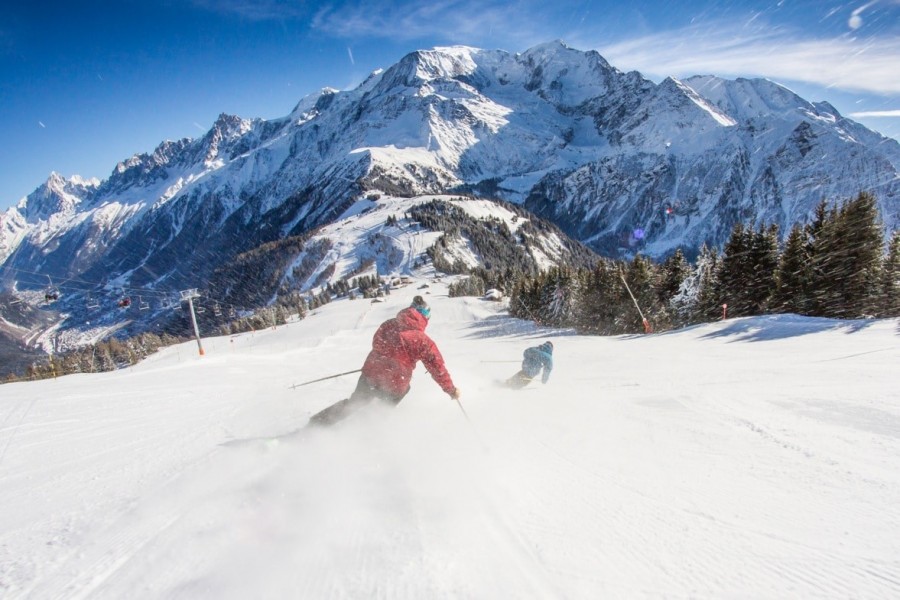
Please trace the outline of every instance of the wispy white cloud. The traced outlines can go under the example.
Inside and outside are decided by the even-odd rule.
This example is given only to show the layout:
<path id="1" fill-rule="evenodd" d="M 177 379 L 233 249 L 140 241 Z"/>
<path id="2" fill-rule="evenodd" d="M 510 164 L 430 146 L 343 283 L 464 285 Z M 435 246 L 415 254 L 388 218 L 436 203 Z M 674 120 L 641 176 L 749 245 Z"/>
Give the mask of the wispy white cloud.
<path id="1" fill-rule="evenodd" d="M 870 111 L 864 111 L 851 113 L 849 116 L 855 118 L 900 118 L 900 109 L 896 110 Z"/>
<path id="2" fill-rule="evenodd" d="M 42 128 L 46 128 L 46 126 L 42 121 L 38 121 L 38 125 Z"/>
<path id="3" fill-rule="evenodd" d="M 348 45 L 347 50 L 348 54 L 351 64 L 355 65 L 355 61 L 353 55 L 352 50 Z"/>
<path id="4" fill-rule="evenodd" d="M 313 18 L 312 27 L 326 34 L 344 38 L 389 38 L 402 41 L 429 40 L 447 40 L 458 43 L 523 50 L 537 43 L 560 37 L 578 49 L 597 49 L 612 64 L 621 69 L 637 70 L 651 77 L 684 76 L 709 73 L 727 77 L 766 77 L 775 80 L 800 82 L 849 91 L 858 91 L 889 95 L 900 93 L 900 36 L 890 35 L 863 38 L 849 35 L 837 37 L 815 37 L 793 28 L 771 26 L 761 12 L 741 25 L 731 21 L 698 21 L 692 26 L 609 42 L 608 31 L 593 40 L 582 26 L 570 33 L 557 26 L 561 6 L 573 6 L 566 1 L 539 4 L 533 0 L 435 0 L 425 3 L 385 0 L 372 0 L 365 3 L 356 1 L 320 9 Z M 869 0 L 853 13 L 858 17 L 875 6 L 898 5 L 900 0 Z"/>
<path id="5" fill-rule="evenodd" d="M 870 1 L 853 10 L 849 19 L 848 20 L 848 27 L 852 30 L 856 30 L 862 27 L 865 23 L 863 15 L 867 10 L 874 7 L 876 10 L 888 6 L 900 6 L 900 0 L 870 0 Z"/>
<path id="6" fill-rule="evenodd" d="M 349 2 L 338 7 L 330 6 L 320 9 L 313 18 L 312 26 L 319 31 L 344 38 L 366 37 L 387 38 L 404 41 L 423 39 L 453 39 L 463 44 L 491 38 L 528 42 L 545 41 L 547 34 L 541 31 L 541 6 L 532 0 L 433 0 L 429 2 L 398 2 L 390 0 L 371 0 L 367 2 Z"/>
<path id="7" fill-rule="evenodd" d="M 853 34 L 837 37 L 814 37 L 798 29 L 772 26 L 760 12 L 739 25 L 732 21 L 698 21 L 688 27 L 628 38 L 624 32 L 611 44 L 608 30 L 586 34 L 580 19 L 568 18 L 572 32 L 559 24 L 562 13 L 576 14 L 583 3 L 561 0 L 548 3 L 537 0 L 432 0 L 424 3 L 407 0 L 353 0 L 325 5 L 311 0 L 191 0 L 196 6 L 258 20 L 276 18 L 310 18 L 310 27 L 323 34 L 344 39 L 389 39 L 393 41 L 466 44 L 519 51 L 541 42 L 560 37 L 579 49 L 596 49 L 616 67 L 628 70 L 635 69 L 651 77 L 680 76 L 709 73 L 727 77 L 766 77 L 776 80 L 800 82 L 837 89 L 891 95 L 900 93 L 900 37 L 895 34 L 864 38 Z M 857 24 L 881 7 L 898 7 L 900 0 L 867 0 L 850 13 L 850 20 Z M 348 45 L 347 52 L 352 64 L 356 62 Z"/>
<path id="8" fill-rule="evenodd" d="M 862 39 L 844 36 L 836 38 L 804 38 L 796 31 L 783 28 L 755 27 L 751 29 L 723 23 L 707 23 L 702 26 L 696 26 L 653 34 L 605 46 L 598 44 L 597 48 L 610 63 L 620 68 L 637 70 L 649 76 L 686 76 L 696 74 L 714 74 L 722 76 L 756 76 L 795 81 L 840 89 L 891 95 L 900 93 L 900 79 L 897 75 L 900 62 L 900 36 Z"/>

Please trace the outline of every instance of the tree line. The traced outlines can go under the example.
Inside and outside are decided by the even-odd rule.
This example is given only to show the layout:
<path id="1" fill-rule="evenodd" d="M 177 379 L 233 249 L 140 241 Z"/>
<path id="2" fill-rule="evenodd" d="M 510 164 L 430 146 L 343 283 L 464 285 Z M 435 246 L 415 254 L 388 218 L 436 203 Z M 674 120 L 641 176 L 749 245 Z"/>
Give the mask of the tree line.
<path id="1" fill-rule="evenodd" d="M 885 248 L 882 227 L 873 195 L 864 192 L 841 206 L 830 207 L 824 201 L 817 206 L 813 221 L 806 225 L 794 225 L 782 246 L 775 226 L 750 227 L 736 224 L 721 253 L 714 248 L 702 247 L 694 264 L 689 263 L 680 249 L 660 264 L 640 255 L 629 261 L 600 260 L 592 269 L 557 267 L 535 275 L 523 276 L 513 285 L 510 302 L 510 314 L 546 325 L 572 327 L 582 332 L 608 335 L 645 331 L 644 318 L 657 331 L 729 317 L 782 313 L 846 319 L 900 316 L 900 232 L 893 231 Z M 460 284 L 457 290 L 468 290 L 483 280 L 479 273 L 472 276 L 475 285 Z"/>
<path id="2" fill-rule="evenodd" d="M 163 347 L 184 341 L 184 339 L 165 333 L 159 334 L 148 332 L 124 339 L 113 338 L 67 352 L 49 356 L 46 360 L 38 361 L 28 366 L 23 375 L 10 374 L 6 376 L 5 382 L 45 379 L 69 374 L 111 371 L 135 364 Z"/>

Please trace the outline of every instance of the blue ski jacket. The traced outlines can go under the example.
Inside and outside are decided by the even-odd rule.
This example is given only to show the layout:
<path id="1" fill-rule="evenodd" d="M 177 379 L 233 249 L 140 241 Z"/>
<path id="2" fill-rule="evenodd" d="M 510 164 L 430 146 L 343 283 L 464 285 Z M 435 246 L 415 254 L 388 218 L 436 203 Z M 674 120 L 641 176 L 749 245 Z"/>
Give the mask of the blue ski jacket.
<path id="1" fill-rule="evenodd" d="M 524 359 L 522 365 L 522 371 L 528 378 L 535 378 L 543 369 L 542 383 L 546 384 L 553 368 L 552 345 L 546 342 L 539 346 L 527 348 L 524 352 Z"/>

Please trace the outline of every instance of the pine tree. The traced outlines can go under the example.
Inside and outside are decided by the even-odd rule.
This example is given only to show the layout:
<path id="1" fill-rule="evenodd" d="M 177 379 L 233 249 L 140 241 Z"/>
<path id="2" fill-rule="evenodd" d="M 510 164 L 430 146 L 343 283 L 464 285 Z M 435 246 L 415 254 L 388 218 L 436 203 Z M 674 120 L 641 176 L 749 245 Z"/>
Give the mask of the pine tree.
<path id="1" fill-rule="evenodd" d="M 895 230 L 889 242 L 888 251 L 881 269 L 880 296 L 880 317 L 900 317 L 900 230 Z"/>
<path id="2" fill-rule="evenodd" d="M 794 225 L 786 241 L 784 250 L 780 257 L 777 271 L 775 288 L 770 306 L 774 312 L 803 314 L 807 314 L 810 305 L 809 292 L 811 276 L 810 272 L 807 235 L 805 229 L 799 225 Z"/>
<path id="3" fill-rule="evenodd" d="M 723 312 L 722 305 L 726 303 L 720 291 L 719 275 L 721 268 L 721 260 L 716 249 L 708 247 L 704 244 L 701 248 L 697 263 L 698 278 L 696 297 L 693 310 L 692 322 L 705 322 L 720 319 Z"/>
<path id="4" fill-rule="evenodd" d="M 883 231 L 875 199 L 872 194 L 863 192 L 855 199 L 849 202 L 841 212 L 841 240 L 843 244 L 842 258 L 840 262 L 841 288 L 841 316 L 852 318 L 874 315 L 878 310 L 879 298 L 879 275 L 883 253 Z"/>
<path id="5" fill-rule="evenodd" d="M 565 268 L 552 268 L 546 277 L 546 283 L 543 287 L 542 293 L 541 312 L 542 320 L 545 324 L 557 326 L 566 326 L 572 323 L 575 313 L 574 303 L 577 296 L 576 281 L 571 271 Z"/>
<path id="6" fill-rule="evenodd" d="M 826 211 L 823 204 L 817 207 L 816 220 L 810 225 L 811 293 L 811 313 L 817 316 L 840 318 L 855 318 L 875 314 L 879 308 L 879 275 L 882 257 L 882 229 L 874 197 L 864 192 L 840 208 Z"/>
<path id="7" fill-rule="evenodd" d="M 622 313 L 619 291 L 623 288 L 619 279 L 619 266 L 610 261 L 602 260 L 597 263 L 593 269 L 583 274 L 580 278 L 580 282 L 576 312 L 574 316 L 575 325 L 581 332 L 606 335 L 616 332 L 616 323 Z"/>
<path id="8" fill-rule="evenodd" d="M 751 315 L 751 303 L 746 284 L 753 278 L 753 269 L 750 260 L 750 254 L 752 230 L 744 228 L 743 224 L 737 223 L 732 230 L 731 236 L 724 247 L 724 253 L 718 275 L 718 286 L 717 293 L 728 305 L 729 314 L 734 317 Z"/>
<path id="9" fill-rule="evenodd" d="M 117 367 L 116 363 L 111 351 L 109 342 L 103 342 L 95 345 L 94 359 L 93 363 L 95 366 L 93 370 L 95 372 L 102 372 L 115 370 Z"/>
<path id="10" fill-rule="evenodd" d="M 824 200 L 816 207 L 814 220 L 807 226 L 808 244 L 807 254 L 810 260 L 810 276 L 808 300 L 809 304 L 809 314 L 813 316 L 832 316 L 831 310 L 838 302 L 837 288 L 835 280 L 837 270 L 836 261 L 838 242 L 837 237 L 838 233 L 836 225 L 838 214 L 836 208 L 828 209 Z"/>
<path id="11" fill-rule="evenodd" d="M 539 322 L 541 294 L 542 289 L 541 276 L 540 275 L 533 277 L 524 277 L 515 285 L 510 300 L 510 314 L 517 318 Z"/>
<path id="12" fill-rule="evenodd" d="M 765 313 L 769 300 L 775 289 L 776 283 L 775 277 L 778 264 L 778 229 L 775 224 L 767 228 L 761 227 L 750 235 L 747 265 L 750 275 L 743 288 L 749 315 L 760 315 Z"/>
<path id="13" fill-rule="evenodd" d="M 623 314 L 624 332 L 633 333 L 644 332 L 647 325 L 660 329 L 667 328 L 669 323 L 669 317 L 658 298 L 658 293 L 654 286 L 657 276 L 653 263 L 645 257 L 636 255 L 623 273 L 629 287 L 622 290 L 627 301 L 628 310 Z M 646 326 L 643 320 L 648 322 Z"/>
<path id="14" fill-rule="evenodd" d="M 134 363 L 134 357 L 130 348 L 123 342 L 115 338 L 111 338 L 108 343 L 109 351 L 113 361 L 117 368 L 127 366 Z"/>
<path id="15" fill-rule="evenodd" d="M 661 266 L 659 281 L 657 285 L 658 295 L 660 303 L 665 306 L 669 304 L 674 296 L 678 293 L 682 283 L 690 273 L 691 269 L 681 249 L 677 248 L 675 253 L 666 259 Z"/>

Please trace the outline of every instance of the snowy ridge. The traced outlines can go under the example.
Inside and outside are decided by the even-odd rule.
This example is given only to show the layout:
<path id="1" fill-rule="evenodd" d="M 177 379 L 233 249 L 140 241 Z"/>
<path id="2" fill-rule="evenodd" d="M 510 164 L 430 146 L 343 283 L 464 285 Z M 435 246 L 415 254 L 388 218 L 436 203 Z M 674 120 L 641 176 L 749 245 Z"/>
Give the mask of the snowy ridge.
<path id="1" fill-rule="evenodd" d="M 460 208 L 473 218 L 480 220 L 499 219 L 514 233 L 528 221 L 494 202 L 447 195 L 436 195 L 411 198 L 382 197 L 375 200 L 361 200 L 353 205 L 333 224 L 322 227 L 308 239 L 307 247 L 320 248 L 322 241 L 328 240 L 330 248 L 323 256 L 314 258 L 320 266 L 303 281 L 291 281 L 292 270 L 311 258 L 309 251 L 302 251 L 285 271 L 285 282 L 290 287 L 306 291 L 312 289 L 317 281 L 319 286 L 361 275 L 414 275 L 418 272 L 416 265 L 427 261 L 426 252 L 445 232 L 426 230 L 404 216 L 413 206 L 437 200 L 449 203 Z M 562 242 L 556 234 L 551 232 L 539 239 L 530 239 L 526 250 L 543 269 L 562 263 L 567 255 Z M 462 233 L 446 250 L 447 258 L 451 263 L 458 259 L 473 268 L 484 264 L 485 258 L 478 255 Z M 397 218 L 397 226 L 390 226 L 385 223 L 389 217 Z M 324 281 L 321 276 L 326 270 L 331 274 Z M 360 270 L 360 265 L 371 264 L 368 269 Z"/>
<path id="2" fill-rule="evenodd" d="M 369 408 L 340 425 L 304 439 L 226 448 L 226 441 L 290 432 L 355 387 L 353 375 L 290 390 L 289 385 L 361 367 L 376 327 L 422 293 L 413 283 L 379 303 L 335 301 L 298 322 L 272 330 L 203 340 L 207 355 L 199 357 L 195 342 L 167 348 L 128 370 L 4 385 L 0 413 L 0 590 L 6 599 L 66 597 L 123 598 L 128 596 L 214 598 L 280 597 L 407 598 L 783 597 L 786 590 L 802 598 L 897 597 L 900 593 L 899 413 L 896 380 L 898 320 L 847 322 L 783 316 L 732 320 L 659 335 L 598 338 L 542 329 L 507 317 L 501 304 L 447 296 L 445 285 L 431 282 L 429 335 L 435 340 L 461 393 L 468 420 L 420 367 L 403 402 L 393 412 Z M 553 339 L 555 367 L 548 384 L 513 393 L 493 384 L 516 371 L 523 348 Z"/>
<path id="3" fill-rule="evenodd" d="M 687 94 L 691 101 L 705 111 L 709 113 L 716 122 L 723 126 L 730 127 L 736 126 L 738 123 L 735 119 L 726 114 L 712 105 L 693 90 L 693 89 L 681 82 L 673 79 L 674 83 Z"/>

